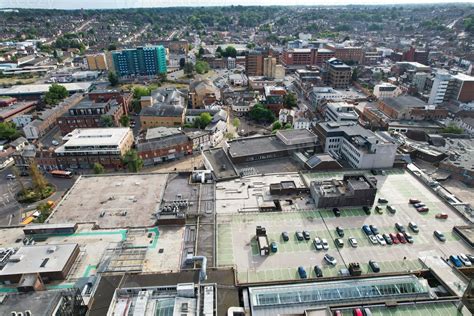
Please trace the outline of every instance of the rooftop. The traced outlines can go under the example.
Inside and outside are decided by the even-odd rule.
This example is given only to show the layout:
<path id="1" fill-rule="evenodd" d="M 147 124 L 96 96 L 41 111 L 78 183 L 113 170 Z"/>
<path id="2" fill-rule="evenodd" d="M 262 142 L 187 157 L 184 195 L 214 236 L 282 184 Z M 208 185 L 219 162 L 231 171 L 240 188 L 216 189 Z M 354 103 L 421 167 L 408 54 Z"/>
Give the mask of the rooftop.
<path id="1" fill-rule="evenodd" d="M 65 151 L 72 148 L 94 146 L 94 147 L 103 146 L 117 146 L 121 144 L 123 140 L 130 132 L 130 128 L 88 128 L 84 129 L 76 129 L 64 137 L 68 140 L 66 143 L 56 149 L 56 152 L 60 152 Z"/>
<path id="2" fill-rule="evenodd" d="M 148 129 L 146 133 L 145 140 L 150 140 L 179 134 L 183 134 L 181 130 L 177 128 L 157 127 L 156 128 L 152 128 Z"/>
<path id="3" fill-rule="evenodd" d="M 11 95 L 34 94 L 43 94 L 47 92 L 52 84 L 31 84 L 29 85 L 17 85 L 10 88 L 0 89 L 0 95 L 7 95 L 11 96 Z M 73 83 L 65 83 L 59 84 L 64 87 L 70 92 L 78 92 L 78 91 L 82 92 L 86 91 L 91 87 L 92 83 L 90 82 L 77 82 Z"/>
<path id="4" fill-rule="evenodd" d="M 383 100 L 384 103 L 393 108 L 400 111 L 401 110 L 412 108 L 423 108 L 427 106 L 427 104 L 421 100 L 415 97 L 404 95 L 406 96 L 402 96 L 385 98 Z"/>

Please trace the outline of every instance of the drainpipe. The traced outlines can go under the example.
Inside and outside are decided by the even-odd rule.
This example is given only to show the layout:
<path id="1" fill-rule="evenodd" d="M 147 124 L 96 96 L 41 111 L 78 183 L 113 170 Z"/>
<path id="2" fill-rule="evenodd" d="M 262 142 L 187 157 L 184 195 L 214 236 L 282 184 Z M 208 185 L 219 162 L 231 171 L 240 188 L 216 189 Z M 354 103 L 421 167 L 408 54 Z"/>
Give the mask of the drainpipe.
<path id="1" fill-rule="evenodd" d="M 193 256 L 191 259 L 194 261 L 200 261 L 202 262 L 201 267 L 199 274 L 200 277 L 200 281 L 204 281 L 207 279 L 207 275 L 206 271 L 207 267 L 207 258 L 204 256 Z"/>

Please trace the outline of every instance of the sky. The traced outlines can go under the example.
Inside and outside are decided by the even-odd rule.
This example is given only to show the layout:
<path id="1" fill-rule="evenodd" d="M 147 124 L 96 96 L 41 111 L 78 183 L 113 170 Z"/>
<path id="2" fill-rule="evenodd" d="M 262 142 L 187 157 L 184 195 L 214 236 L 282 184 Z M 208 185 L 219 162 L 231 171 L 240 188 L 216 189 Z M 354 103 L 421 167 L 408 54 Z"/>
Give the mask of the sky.
<path id="1" fill-rule="evenodd" d="M 469 2 L 474 3 L 474 0 L 351 0 L 333 0 L 329 1 L 315 0 L 294 0 L 290 1 L 286 0 L 190 0 L 0 0 L 0 8 L 34 8 L 57 9 L 108 9 L 127 8 L 150 7 L 164 7 L 187 6 L 217 6 L 240 5 L 319 5 L 376 4 L 399 4 L 428 3 Z"/>

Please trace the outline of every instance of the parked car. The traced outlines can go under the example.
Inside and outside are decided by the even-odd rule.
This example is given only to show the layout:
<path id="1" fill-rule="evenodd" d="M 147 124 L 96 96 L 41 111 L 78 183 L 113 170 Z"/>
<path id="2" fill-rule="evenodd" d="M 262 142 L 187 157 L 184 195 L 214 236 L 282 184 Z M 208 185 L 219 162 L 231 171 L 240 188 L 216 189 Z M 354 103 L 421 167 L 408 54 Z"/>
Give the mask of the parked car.
<path id="1" fill-rule="evenodd" d="M 435 230 L 434 233 L 434 235 L 439 241 L 444 242 L 446 241 L 446 238 L 443 233 L 437 230 Z"/>
<path id="2" fill-rule="evenodd" d="M 313 244 L 316 250 L 323 250 L 323 248 L 322 243 L 320 238 L 316 237 L 315 239 L 314 237 Z"/>
<path id="3" fill-rule="evenodd" d="M 398 222 L 396 224 L 395 222 L 395 227 L 400 233 L 404 233 L 406 231 L 404 225 Z"/>
<path id="4" fill-rule="evenodd" d="M 448 218 L 448 214 L 446 213 L 439 213 L 434 216 L 438 219 L 446 219 Z"/>
<path id="5" fill-rule="evenodd" d="M 421 203 L 415 203 L 414 206 L 416 208 L 426 207 L 426 205 L 427 204 L 423 203 L 419 202 Z"/>
<path id="6" fill-rule="evenodd" d="M 408 242 L 407 241 L 402 233 L 398 233 L 396 234 L 398 239 L 399 239 L 400 243 L 404 244 Z"/>
<path id="7" fill-rule="evenodd" d="M 337 207 L 333 208 L 333 212 L 336 217 L 340 217 L 341 215 L 341 210 L 340 212 L 339 208 L 335 208 Z"/>
<path id="8" fill-rule="evenodd" d="M 381 245 L 385 245 L 387 244 L 385 240 L 381 234 L 378 234 L 374 236 L 376 237 L 379 244 Z"/>
<path id="9" fill-rule="evenodd" d="M 409 227 L 414 233 L 418 233 L 419 232 L 419 228 L 415 222 L 409 222 L 408 227 L 409 225 Z"/>
<path id="10" fill-rule="evenodd" d="M 369 206 L 363 206 L 363 208 L 362 208 L 364 212 L 368 215 L 372 214 L 371 213 L 371 210 Z"/>
<path id="11" fill-rule="evenodd" d="M 323 273 L 321 267 L 319 265 L 315 265 L 314 268 L 314 270 L 316 277 L 322 277 L 323 275 Z"/>
<path id="12" fill-rule="evenodd" d="M 370 225 L 364 225 L 363 224 L 362 229 L 367 236 L 372 235 L 373 233 L 369 226 Z"/>
<path id="13" fill-rule="evenodd" d="M 58 146 L 59 144 L 60 143 L 56 140 L 52 140 L 51 143 L 53 146 Z"/>
<path id="14" fill-rule="evenodd" d="M 474 263 L 474 255 L 468 254 L 465 256 L 470 260 L 473 265 Z"/>
<path id="15" fill-rule="evenodd" d="M 373 235 L 369 235 L 368 237 L 371 243 L 373 244 L 377 244 L 379 243 L 377 238 Z"/>
<path id="16" fill-rule="evenodd" d="M 272 242 L 270 245 L 271 250 L 274 254 L 275 253 L 278 251 L 277 243 L 276 242 Z"/>
<path id="17" fill-rule="evenodd" d="M 409 198 L 409 203 L 412 204 L 417 204 L 422 202 L 420 200 L 415 198 L 411 198 L 410 200 Z"/>
<path id="18" fill-rule="evenodd" d="M 396 208 L 390 205 L 389 206 L 388 204 L 387 209 L 390 213 L 395 214 L 396 212 Z"/>
<path id="19" fill-rule="evenodd" d="M 344 242 L 342 238 L 337 238 L 336 237 L 335 242 L 336 247 L 341 248 L 344 246 Z"/>
<path id="20" fill-rule="evenodd" d="M 378 228 L 374 225 L 371 225 L 369 226 L 373 234 L 375 235 L 379 234 L 379 232 Z"/>
<path id="21" fill-rule="evenodd" d="M 307 274 L 304 268 L 305 267 L 299 266 L 298 269 L 298 273 L 301 279 L 305 279 L 307 278 Z"/>
<path id="22" fill-rule="evenodd" d="M 407 242 L 410 243 L 414 243 L 414 240 L 412 236 L 408 232 L 404 232 L 403 235 Z"/>
<path id="23" fill-rule="evenodd" d="M 295 235 L 298 241 L 303 241 L 304 239 L 303 235 L 300 231 L 296 231 Z"/>
<path id="24" fill-rule="evenodd" d="M 393 244 L 399 244 L 400 242 L 396 234 L 394 233 L 390 233 L 389 235 L 393 242 Z"/>
<path id="25" fill-rule="evenodd" d="M 16 179 L 16 176 L 12 174 L 7 174 L 6 177 L 7 180 L 12 180 Z"/>
<path id="26" fill-rule="evenodd" d="M 371 316 L 373 315 L 370 309 L 368 308 L 364 308 L 363 312 L 364 314 L 364 316 Z"/>
<path id="27" fill-rule="evenodd" d="M 336 233 L 337 233 L 339 237 L 344 237 L 344 231 L 343 227 L 339 226 L 337 226 L 336 229 Z"/>
<path id="28" fill-rule="evenodd" d="M 332 256 L 328 254 L 325 254 L 324 256 L 324 260 L 329 264 L 335 266 L 337 264 L 337 260 Z"/>
<path id="29" fill-rule="evenodd" d="M 419 213 L 425 213 L 429 211 L 429 208 L 425 207 L 421 207 L 416 209 Z"/>
<path id="30" fill-rule="evenodd" d="M 309 240 L 311 239 L 310 234 L 308 231 L 303 231 L 303 235 L 304 239 L 308 241 Z"/>
<path id="31" fill-rule="evenodd" d="M 375 210 L 377 213 L 382 214 L 383 212 L 383 208 L 381 206 L 377 205 L 375 208 Z"/>
<path id="32" fill-rule="evenodd" d="M 472 266 L 472 263 L 471 262 L 465 254 L 461 253 L 458 256 L 459 260 L 466 266 Z"/>
<path id="33" fill-rule="evenodd" d="M 353 248 L 357 248 L 358 246 L 358 244 L 356 238 L 352 237 L 351 237 L 347 240 L 349 240 L 349 242 Z"/>
<path id="34" fill-rule="evenodd" d="M 321 239 L 323 249 L 326 250 L 330 249 L 329 248 L 329 245 L 327 240 L 325 239 Z"/>
<path id="35" fill-rule="evenodd" d="M 380 267 L 378 263 L 374 260 L 370 260 L 369 263 L 370 268 L 371 266 L 372 271 L 376 273 L 380 272 Z"/>
<path id="36" fill-rule="evenodd" d="M 459 256 L 453 255 L 452 254 L 449 258 L 451 262 L 452 262 L 455 267 L 460 267 L 462 266 L 462 262 L 461 261 L 458 257 Z"/>
<path id="37" fill-rule="evenodd" d="M 360 308 L 357 308 L 353 309 L 353 316 L 364 316 L 361 309 Z"/>
<path id="38" fill-rule="evenodd" d="M 335 310 L 333 314 L 333 316 L 343 316 L 342 312 L 339 310 Z"/>
<path id="39" fill-rule="evenodd" d="M 379 203 L 383 204 L 388 203 L 388 200 L 384 198 L 379 198 L 378 200 L 378 204 Z"/>
<path id="40" fill-rule="evenodd" d="M 287 232 L 282 232 L 281 236 L 282 236 L 283 241 L 289 241 L 289 236 Z"/>
<path id="41" fill-rule="evenodd" d="M 393 243 L 392 239 L 391 238 L 388 234 L 384 234 L 382 235 L 387 245 L 392 245 Z"/>

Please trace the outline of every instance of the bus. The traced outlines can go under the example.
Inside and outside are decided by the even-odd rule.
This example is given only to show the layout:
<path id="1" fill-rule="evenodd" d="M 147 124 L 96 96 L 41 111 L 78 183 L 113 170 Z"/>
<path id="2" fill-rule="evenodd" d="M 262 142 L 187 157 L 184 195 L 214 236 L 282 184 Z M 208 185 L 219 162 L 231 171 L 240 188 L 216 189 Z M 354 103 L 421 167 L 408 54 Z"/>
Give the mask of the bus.
<path id="1" fill-rule="evenodd" d="M 72 172 L 68 171 L 60 170 L 54 170 L 49 173 L 54 177 L 63 178 L 72 178 L 73 176 Z"/>

